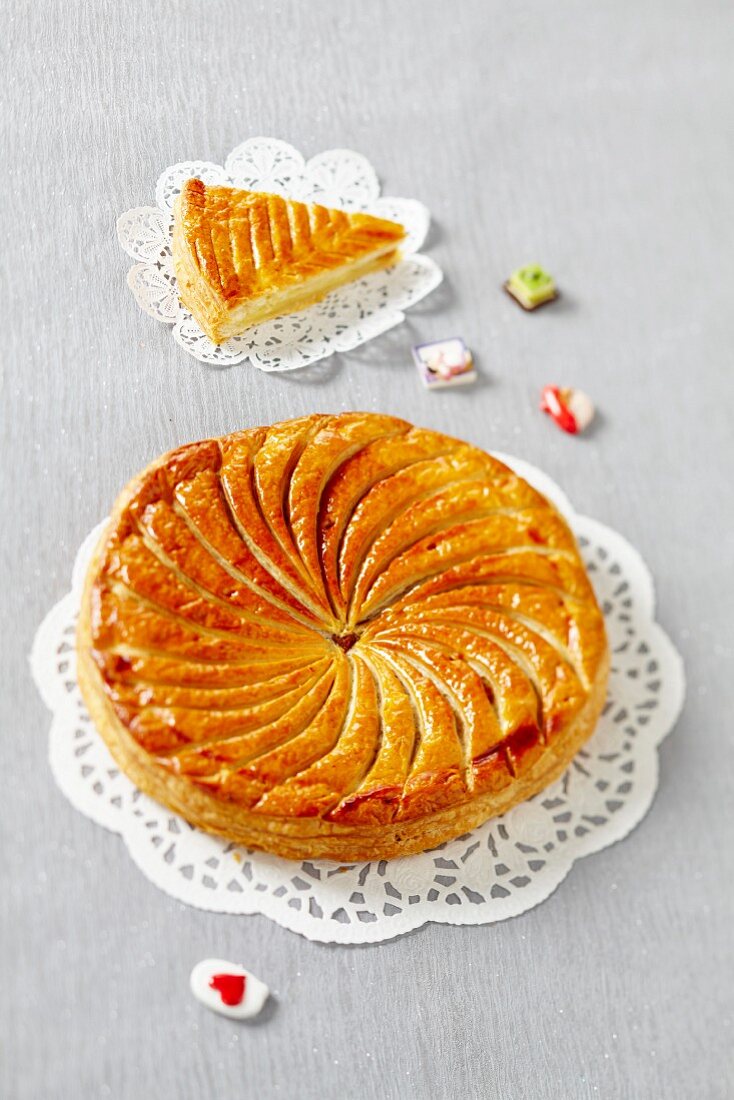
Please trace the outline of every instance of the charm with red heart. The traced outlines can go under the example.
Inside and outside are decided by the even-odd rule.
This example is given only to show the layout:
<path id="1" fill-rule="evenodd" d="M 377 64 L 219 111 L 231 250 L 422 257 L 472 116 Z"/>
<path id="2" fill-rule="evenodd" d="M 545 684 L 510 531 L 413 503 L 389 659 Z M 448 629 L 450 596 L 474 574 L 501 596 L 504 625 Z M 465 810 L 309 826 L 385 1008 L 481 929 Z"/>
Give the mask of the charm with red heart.
<path id="1" fill-rule="evenodd" d="M 219 958 L 207 958 L 193 966 L 190 977 L 190 988 L 195 998 L 212 1011 L 231 1019 L 246 1020 L 260 1013 L 269 995 L 268 987 L 258 977 L 238 963 Z"/>

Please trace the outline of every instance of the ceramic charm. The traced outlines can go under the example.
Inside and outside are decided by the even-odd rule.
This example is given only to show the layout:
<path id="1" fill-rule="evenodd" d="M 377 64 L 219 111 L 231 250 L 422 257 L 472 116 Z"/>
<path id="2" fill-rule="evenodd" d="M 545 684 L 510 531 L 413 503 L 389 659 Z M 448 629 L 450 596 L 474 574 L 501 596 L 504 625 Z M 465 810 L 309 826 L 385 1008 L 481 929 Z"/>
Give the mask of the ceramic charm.
<path id="1" fill-rule="evenodd" d="M 594 418 L 595 412 L 593 401 L 582 391 L 570 388 L 561 388 L 554 385 L 547 385 L 542 391 L 540 408 L 549 415 L 561 429 L 570 434 L 576 434 L 585 430 Z"/>
<path id="2" fill-rule="evenodd" d="M 425 344 L 413 346 L 412 350 L 413 358 L 424 386 L 429 389 L 436 389 L 475 382 L 476 374 L 471 353 L 461 338 L 457 337 Z"/>
<path id="3" fill-rule="evenodd" d="M 208 1008 L 231 1019 L 247 1019 L 256 1016 L 261 1010 L 269 994 L 268 987 L 254 975 L 242 967 L 226 960 L 211 958 L 200 961 L 194 966 L 190 978 L 190 988 L 197 1000 Z"/>

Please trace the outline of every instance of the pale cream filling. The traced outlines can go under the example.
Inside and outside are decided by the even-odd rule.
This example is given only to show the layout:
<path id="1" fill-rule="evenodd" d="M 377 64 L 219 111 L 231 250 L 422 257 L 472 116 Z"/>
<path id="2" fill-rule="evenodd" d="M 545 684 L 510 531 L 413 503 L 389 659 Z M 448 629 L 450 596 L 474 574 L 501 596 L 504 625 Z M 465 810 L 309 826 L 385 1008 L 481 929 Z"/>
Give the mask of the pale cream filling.
<path id="1" fill-rule="evenodd" d="M 393 241 L 366 256 L 348 263 L 301 280 L 286 289 L 266 292 L 251 300 L 245 300 L 230 308 L 219 324 L 220 339 L 227 339 L 262 321 L 302 309 L 320 300 L 337 287 L 355 280 L 372 271 L 388 265 L 398 254 Z"/>

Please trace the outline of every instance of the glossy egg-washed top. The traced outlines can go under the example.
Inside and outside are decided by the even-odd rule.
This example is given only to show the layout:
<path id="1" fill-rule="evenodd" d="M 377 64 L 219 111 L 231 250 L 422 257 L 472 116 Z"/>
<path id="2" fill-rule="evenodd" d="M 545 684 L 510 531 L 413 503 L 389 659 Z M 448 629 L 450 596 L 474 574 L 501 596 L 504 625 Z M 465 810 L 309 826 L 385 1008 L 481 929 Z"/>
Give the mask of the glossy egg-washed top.
<path id="1" fill-rule="evenodd" d="M 189 179 L 183 187 L 175 215 L 181 227 L 181 237 L 196 267 L 210 288 L 229 303 L 283 289 L 293 284 L 367 256 L 377 248 L 388 246 L 397 248 L 405 235 L 403 227 L 397 223 L 358 211 L 348 212 L 286 198 L 274 193 L 264 193 L 204 184 L 200 179 Z"/>
<path id="2" fill-rule="evenodd" d="M 316 415 L 185 446 L 160 460 L 133 483 L 118 505 L 99 559 L 90 594 L 91 652 L 114 713 L 153 764 L 250 813 L 284 817 L 322 817 L 334 823 L 385 823 L 413 819 L 516 782 L 583 709 L 606 651 L 603 622 L 570 529 L 553 506 L 502 463 L 470 445 L 386 415 L 350 413 L 332 416 Z"/>

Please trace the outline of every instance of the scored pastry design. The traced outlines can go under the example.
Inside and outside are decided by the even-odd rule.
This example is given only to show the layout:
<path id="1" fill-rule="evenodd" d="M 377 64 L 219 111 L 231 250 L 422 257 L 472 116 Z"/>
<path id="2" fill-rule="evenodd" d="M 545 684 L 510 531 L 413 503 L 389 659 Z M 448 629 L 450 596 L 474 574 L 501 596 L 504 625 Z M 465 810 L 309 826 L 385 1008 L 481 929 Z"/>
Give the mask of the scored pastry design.
<path id="1" fill-rule="evenodd" d="M 208 186 L 198 179 L 188 179 L 174 205 L 173 254 L 180 299 L 214 343 L 222 342 L 267 319 L 304 309 L 340 286 L 395 262 L 405 233 L 400 224 L 363 213 L 352 213 L 288 199 L 276 194 L 247 191 L 224 186 Z"/>
<path id="2" fill-rule="evenodd" d="M 120 766 L 141 789 L 204 829 L 290 858 L 386 859 L 433 847 L 534 794 L 558 776 L 591 732 L 604 702 L 609 657 L 603 621 L 573 536 L 557 509 L 501 462 L 465 442 L 381 414 L 312 415 L 183 447 L 155 461 L 123 491 L 89 568 L 78 631 L 78 679 L 89 710 Z"/>

